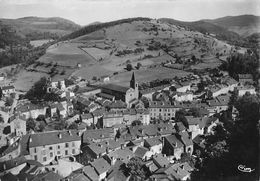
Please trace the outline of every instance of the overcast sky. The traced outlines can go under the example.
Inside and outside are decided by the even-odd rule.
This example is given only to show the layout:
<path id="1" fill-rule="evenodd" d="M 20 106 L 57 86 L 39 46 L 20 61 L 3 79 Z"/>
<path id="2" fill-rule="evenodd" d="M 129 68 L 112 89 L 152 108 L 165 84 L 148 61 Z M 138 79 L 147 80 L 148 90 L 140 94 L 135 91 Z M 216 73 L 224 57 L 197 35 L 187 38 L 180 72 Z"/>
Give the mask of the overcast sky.
<path id="1" fill-rule="evenodd" d="M 260 15 L 260 0 L 0 0 L 0 18 L 16 18 L 28 16 L 54 17 L 61 17 L 69 19 L 81 25 L 85 25 L 97 21 L 103 22 L 115 20 L 123 18 L 138 17 L 160 18 L 164 17 L 178 19 L 176 20 L 192 21 L 202 19 L 211 19 L 231 15 L 236 15 L 249 14 Z"/>

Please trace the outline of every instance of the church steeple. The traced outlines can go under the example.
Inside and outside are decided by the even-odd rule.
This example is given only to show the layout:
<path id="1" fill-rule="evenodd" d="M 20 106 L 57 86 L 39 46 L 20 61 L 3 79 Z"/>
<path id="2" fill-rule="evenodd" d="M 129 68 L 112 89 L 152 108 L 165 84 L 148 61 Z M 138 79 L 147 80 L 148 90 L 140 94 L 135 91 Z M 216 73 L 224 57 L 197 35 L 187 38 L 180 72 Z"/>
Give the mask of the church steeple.
<path id="1" fill-rule="evenodd" d="M 131 88 L 135 89 L 136 87 L 135 75 L 133 71 L 132 76 L 132 77 L 130 81 L 130 88 Z"/>

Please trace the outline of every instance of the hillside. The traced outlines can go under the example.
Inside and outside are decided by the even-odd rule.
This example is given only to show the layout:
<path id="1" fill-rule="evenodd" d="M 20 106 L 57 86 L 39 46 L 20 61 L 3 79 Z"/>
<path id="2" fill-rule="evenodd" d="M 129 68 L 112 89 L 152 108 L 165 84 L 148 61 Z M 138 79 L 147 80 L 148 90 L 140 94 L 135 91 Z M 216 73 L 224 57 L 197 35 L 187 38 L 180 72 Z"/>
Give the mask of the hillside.
<path id="1" fill-rule="evenodd" d="M 198 31 L 204 34 L 208 33 L 211 34 L 215 34 L 217 38 L 224 40 L 232 40 L 240 38 L 238 37 L 240 36 L 236 33 L 228 30 L 220 26 L 214 24 L 210 22 L 204 21 L 203 20 L 191 22 L 178 21 L 173 19 L 165 18 L 163 18 L 159 20 L 162 21 L 162 22 L 176 25 L 188 28 L 189 29 L 194 31 Z"/>
<path id="2" fill-rule="evenodd" d="M 243 37 L 246 37 L 251 35 L 255 33 L 260 33 L 260 16 L 248 15 L 243 15 L 239 16 L 228 16 L 216 19 L 210 20 L 205 20 L 203 21 L 208 22 L 222 27 L 230 31 L 236 32 L 238 34 Z"/>
<path id="3" fill-rule="evenodd" d="M 0 19 L 0 28 L 3 26 L 9 26 L 13 28 L 20 37 L 26 38 L 30 40 L 45 39 L 56 39 L 79 29 L 81 27 L 80 26 L 69 20 L 61 18 L 55 17 L 48 18 L 36 17 L 23 17 L 25 18 L 13 19 Z"/>
<path id="4" fill-rule="evenodd" d="M 211 36 L 203 34 L 197 31 L 192 31 L 179 26 L 173 25 L 156 20 L 152 20 L 147 18 L 132 18 L 93 25 L 89 25 L 63 37 L 60 41 L 54 44 L 47 49 L 45 54 L 41 57 L 33 64 L 26 68 L 26 70 L 18 75 L 19 78 L 15 81 L 15 86 L 22 90 L 27 90 L 39 77 L 51 77 L 53 81 L 70 77 L 79 77 L 91 83 L 101 83 L 104 76 L 110 76 L 110 82 L 125 86 L 128 86 L 132 71 L 128 71 L 126 67 L 130 64 L 141 87 L 145 87 L 150 82 L 175 77 L 180 77 L 187 76 L 193 70 L 200 70 L 217 67 L 221 64 L 221 61 L 216 57 L 220 55 L 226 56 L 232 51 L 234 51 L 234 47 Z M 166 66 L 167 63 L 174 66 Z M 174 68 L 175 64 L 177 68 Z"/>

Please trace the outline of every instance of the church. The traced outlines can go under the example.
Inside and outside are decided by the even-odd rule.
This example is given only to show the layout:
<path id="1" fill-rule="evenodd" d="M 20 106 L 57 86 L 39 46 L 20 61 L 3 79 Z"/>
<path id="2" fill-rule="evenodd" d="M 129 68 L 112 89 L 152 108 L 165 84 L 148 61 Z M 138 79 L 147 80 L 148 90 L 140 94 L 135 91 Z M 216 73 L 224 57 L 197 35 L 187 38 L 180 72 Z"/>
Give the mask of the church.
<path id="1" fill-rule="evenodd" d="M 138 100 L 139 94 L 138 84 L 135 79 L 135 75 L 133 71 L 132 77 L 130 81 L 130 87 L 125 87 L 114 84 L 108 84 L 100 85 L 101 91 L 102 93 L 115 96 L 116 101 L 117 100 L 121 100 L 125 102 L 128 106 L 129 108 L 131 101 Z"/>

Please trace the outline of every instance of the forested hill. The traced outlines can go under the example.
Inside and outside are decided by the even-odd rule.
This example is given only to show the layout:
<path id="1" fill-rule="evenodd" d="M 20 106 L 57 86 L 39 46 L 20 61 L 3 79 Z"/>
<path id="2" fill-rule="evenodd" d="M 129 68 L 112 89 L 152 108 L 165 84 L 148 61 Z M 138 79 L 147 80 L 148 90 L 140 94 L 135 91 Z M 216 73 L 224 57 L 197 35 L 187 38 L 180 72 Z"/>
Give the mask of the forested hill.
<path id="1" fill-rule="evenodd" d="M 137 17 L 135 18 L 131 18 L 118 20 L 104 23 L 92 24 L 91 24 L 80 29 L 76 31 L 61 38 L 61 40 L 67 40 L 76 38 L 93 32 L 99 30 L 121 24 L 126 23 L 130 23 L 134 21 L 149 21 L 152 19 L 148 18 L 141 17 Z"/>
<path id="2" fill-rule="evenodd" d="M 45 39 L 55 39 L 60 38 L 60 37 L 75 31 L 81 28 L 82 27 L 73 22 L 69 20 L 57 17 L 46 18 L 40 17 L 22 17 L 24 18 L 14 19 L 0 19 L 0 28 L 4 26 L 9 26 L 13 28 L 19 36 L 32 40 Z"/>

